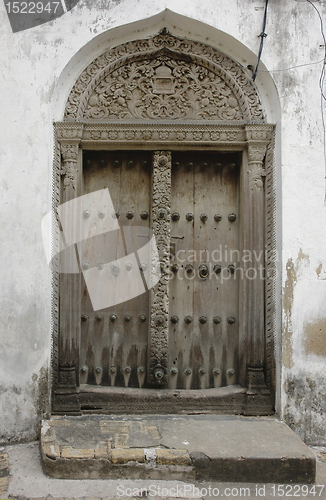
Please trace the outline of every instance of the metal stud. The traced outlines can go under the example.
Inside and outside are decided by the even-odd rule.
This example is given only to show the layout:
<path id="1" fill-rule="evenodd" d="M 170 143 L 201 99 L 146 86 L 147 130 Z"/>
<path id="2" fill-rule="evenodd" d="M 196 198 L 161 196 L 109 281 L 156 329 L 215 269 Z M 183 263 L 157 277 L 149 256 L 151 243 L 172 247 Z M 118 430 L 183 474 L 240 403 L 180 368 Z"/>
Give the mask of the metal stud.
<path id="1" fill-rule="evenodd" d="M 142 220 L 146 220 L 147 219 L 149 215 L 147 211 L 142 211 L 140 215 L 140 216 Z"/>
<path id="2" fill-rule="evenodd" d="M 154 319 L 155 324 L 159 327 L 163 327 L 164 326 L 166 321 L 164 316 L 162 315 L 157 315 Z"/>
<path id="3" fill-rule="evenodd" d="M 127 374 L 131 373 L 131 367 L 129 366 L 127 366 L 123 368 L 123 372 Z"/>
<path id="4" fill-rule="evenodd" d="M 131 169 L 132 168 L 136 165 L 135 164 L 133 160 L 129 160 L 127 163 L 127 168 Z"/>
<path id="5" fill-rule="evenodd" d="M 174 162 L 173 165 L 174 168 L 176 169 L 180 168 L 180 163 L 178 162 Z"/>
<path id="6" fill-rule="evenodd" d="M 112 367 L 114 366 L 110 367 L 109 372 L 111 375 L 116 374 L 117 370 L 116 367 Z"/>
<path id="7" fill-rule="evenodd" d="M 113 314 L 110 316 L 110 321 L 112 322 L 116 322 L 118 318 L 117 315 Z"/>
<path id="8" fill-rule="evenodd" d="M 230 264 L 228 267 L 228 271 L 232 274 L 234 274 L 235 270 L 235 266 L 234 264 Z"/>
<path id="9" fill-rule="evenodd" d="M 146 263 L 141 263 L 139 267 L 139 269 L 143 272 L 145 272 L 146 271 L 148 267 Z"/>
<path id="10" fill-rule="evenodd" d="M 83 213 L 83 216 L 85 219 L 90 218 L 91 214 L 89 210 L 85 210 Z"/>
<path id="11" fill-rule="evenodd" d="M 120 212 L 118 211 L 116 211 L 112 213 L 112 218 L 114 219 L 118 219 L 120 216 Z"/>
<path id="12" fill-rule="evenodd" d="M 86 314 L 82 314 L 81 319 L 82 322 L 86 322 L 88 320 L 89 316 Z"/>
<path id="13" fill-rule="evenodd" d="M 146 160 L 145 159 L 142 163 L 142 167 L 145 169 L 147 169 L 149 165 L 148 161 Z"/>
<path id="14" fill-rule="evenodd" d="M 205 279 L 209 276 L 209 272 L 208 267 L 206 264 L 201 264 L 199 267 L 199 275 L 201 279 Z"/>
<path id="15" fill-rule="evenodd" d="M 97 315 L 96 317 L 96 321 L 101 322 L 103 320 L 103 316 L 101 315 Z"/>
<path id="16" fill-rule="evenodd" d="M 231 376 L 235 374 L 235 370 L 233 368 L 229 368 L 228 370 L 227 368 L 227 375 Z"/>
<path id="17" fill-rule="evenodd" d="M 174 221 L 178 221 L 180 218 L 180 214 L 177 212 L 173 212 L 171 216 L 171 219 Z"/>
<path id="18" fill-rule="evenodd" d="M 131 322 L 132 318 L 131 315 L 127 314 L 124 318 L 125 322 Z"/>
<path id="19" fill-rule="evenodd" d="M 167 215 L 167 212 L 165 208 L 159 208 L 157 211 L 157 218 L 160 219 L 165 219 Z"/>
<path id="20" fill-rule="evenodd" d="M 170 370 L 171 375 L 177 375 L 178 373 L 178 369 L 176 367 L 172 367 Z"/>
<path id="21" fill-rule="evenodd" d="M 216 324 L 220 324 L 221 322 L 221 318 L 219 316 L 215 316 L 213 319 L 213 323 Z"/>
<path id="22" fill-rule="evenodd" d="M 88 366 L 86 365 L 82 365 L 80 369 L 81 373 L 87 373 L 88 371 Z"/>
<path id="23" fill-rule="evenodd" d="M 187 264 L 185 267 L 185 269 L 187 273 L 188 274 L 192 273 L 194 270 L 193 265 L 191 264 Z"/>
<path id="24" fill-rule="evenodd" d="M 198 371 L 200 375 L 205 375 L 206 373 L 206 372 L 205 368 L 201 367 Z"/>
<path id="25" fill-rule="evenodd" d="M 161 156 L 159 159 L 159 164 L 160 166 L 164 166 L 167 165 L 167 158 L 165 156 Z"/>
<path id="26" fill-rule="evenodd" d="M 213 370 L 213 374 L 216 376 L 220 375 L 221 372 L 219 368 L 214 368 Z"/>
<path id="27" fill-rule="evenodd" d="M 227 319 L 228 324 L 234 324 L 236 320 L 235 321 L 235 317 L 231 316 L 230 315 Z"/>
<path id="28" fill-rule="evenodd" d="M 208 164 L 205 162 L 201 164 L 201 170 L 204 171 L 208 168 Z"/>
<path id="29" fill-rule="evenodd" d="M 200 220 L 205 224 L 205 223 L 208 219 L 208 215 L 206 213 L 202 213 L 200 216 Z"/>
<path id="30" fill-rule="evenodd" d="M 96 264 L 96 266 L 98 270 L 103 270 L 104 268 L 104 263 L 100 262 Z"/>
<path id="31" fill-rule="evenodd" d="M 207 318 L 206 316 L 202 316 L 199 318 L 199 322 L 202 324 L 205 324 L 207 322 Z"/>
<path id="32" fill-rule="evenodd" d="M 188 221 L 192 221 L 194 219 L 194 215 L 191 213 L 187 213 L 186 216 L 186 220 Z"/>
<path id="33" fill-rule="evenodd" d="M 233 213 L 232 213 L 228 215 L 228 219 L 230 222 L 234 222 L 236 219 L 237 218 L 235 214 Z"/>
<path id="34" fill-rule="evenodd" d="M 173 324 L 177 324 L 179 321 L 179 317 L 175 315 L 174 314 L 171 318 L 171 323 Z"/>
<path id="35" fill-rule="evenodd" d="M 113 161 L 113 167 L 116 168 L 120 168 L 121 166 L 121 160 L 117 159 Z"/>
<path id="36" fill-rule="evenodd" d="M 130 262 L 127 262 L 125 265 L 125 269 L 128 271 L 132 270 L 133 266 L 134 265 Z"/>
<path id="37" fill-rule="evenodd" d="M 163 369 L 159 368 L 160 369 L 156 369 L 154 373 L 155 379 L 160 382 L 164 377 L 164 373 Z"/>
<path id="38" fill-rule="evenodd" d="M 221 273 L 222 268 L 220 264 L 216 264 L 215 266 L 214 264 L 213 271 L 217 274 Z"/>
<path id="39" fill-rule="evenodd" d="M 171 268 L 171 269 L 173 273 L 177 273 L 179 269 L 179 265 L 178 264 L 174 264 Z"/>
<path id="40" fill-rule="evenodd" d="M 145 322 L 147 318 L 146 315 L 142 314 L 140 315 L 139 316 L 139 321 L 143 323 Z"/>
<path id="41" fill-rule="evenodd" d="M 215 164 L 215 169 L 218 170 L 222 168 L 222 163 L 219 163 L 219 162 Z"/>
<path id="42" fill-rule="evenodd" d="M 102 158 L 99 162 L 99 166 L 102 168 L 106 167 L 107 165 L 107 161 L 103 159 Z"/>
<path id="43" fill-rule="evenodd" d="M 137 372 L 140 374 L 144 374 L 145 372 L 145 368 L 144 366 L 140 366 L 137 368 Z"/>
<path id="44" fill-rule="evenodd" d="M 132 219 L 134 216 L 134 212 L 130 210 L 131 211 L 127 211 L 126 214 L 126 218 L 128 219 Z"/>
<path id="45" fill-rule="evenodd" d="M 214 219 L 216 222 L 220 222 L 222 219 L 222 215 L 218 214 L 216 214 L 214 215 Z"/>
<path id="46" fill-rule="evenodd" d="M 186 324 L 190 324 L 192 321 L 192 317 L 188 315 L 188 316 L 185 317 L 184 320 Z"/>
<path id="47" fill-rule="evenodd" d="M 99 211 L 98 214 L 97 214 L 100 219 L 104 219 L 105 217 L 105 212 L 101 211 Z"/>
<path id="48" fill-rule="evenodd" d="M 87 167 L 90 167 L 92 163 L 91 160 L 87 160 L 86 163 Z"/>
<path id="49" fill-rule="evenodd" d="M 191 162 L 187 164 L 187 170 L 192 170 L 194 168 L 194 164 Z"/>
<path id="50" fill-rule="evenodd" d="M 110 268 L 111 272 L 114 276 L 118 276 L 118 275 L 120 272 L 120 268 L 118 263 L 117 262 L 113 262 L 110 264 Z"/>
<path id="51" fill-rule="evenodd" d="M 101 367 L 96 367 L 95 370 L 96 375 L 97 374 L 101 374 L 103 370 L 102 369 Z"/>
<path id="52" fill-rule="evenodd" d="M 186 375 L 191 375 L 192 373 L 192 369 L 190 368 L 186 368 L 184 371 Z"/>
<path id="53" fill-rule="evenodd" d="M 85 270 L 89 269 L 89 267 L 90 267 L 88 262 L 83 262 L 82 265 L 82 269 Z"/>

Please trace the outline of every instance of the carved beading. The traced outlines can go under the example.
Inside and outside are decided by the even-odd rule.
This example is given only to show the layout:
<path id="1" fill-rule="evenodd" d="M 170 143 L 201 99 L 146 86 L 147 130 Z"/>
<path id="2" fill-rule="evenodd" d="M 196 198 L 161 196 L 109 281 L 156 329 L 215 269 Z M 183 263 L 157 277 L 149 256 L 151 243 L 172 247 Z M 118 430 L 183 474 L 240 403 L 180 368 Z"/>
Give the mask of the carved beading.
<path id="1" fill-rule="evenodd" d="M 109 50 L 93 61 L 81 74 L 69 95 L 65 112 L 65 119 L 69 121 L 86 119 L 97 120 L 106 120 L 151 119 L 244 121 L 248 123 L 264 123 L 264 118 L 258 93 L 252 80 L 235 61 L 210 46 L 178 38 L 174 36 L 161 34 L 152 38 L 127 43 Z"/>
<path id="2" fill-rule="evenodd" d="M 159 385 L 167 383 L 168 356 L 168 336 L 169 302 L 169 275 L 167 271 L 169 263 L 170 253 L 170 207 L 171 185 L 171 153 L 163 151 L 156 151 L 153 156 L 152 191 L 152 227 L 156 240 L 160 261 L 161 276 L 158 285 L 150 290 L 150 305 L 151 315 L 149 335 L 149 367 L 148 371 L 149 383 Z M 164 374 L 160 379 L 157 375 L 161 369 Z M 160 321 L 156 320 L 160 317 Z"/>

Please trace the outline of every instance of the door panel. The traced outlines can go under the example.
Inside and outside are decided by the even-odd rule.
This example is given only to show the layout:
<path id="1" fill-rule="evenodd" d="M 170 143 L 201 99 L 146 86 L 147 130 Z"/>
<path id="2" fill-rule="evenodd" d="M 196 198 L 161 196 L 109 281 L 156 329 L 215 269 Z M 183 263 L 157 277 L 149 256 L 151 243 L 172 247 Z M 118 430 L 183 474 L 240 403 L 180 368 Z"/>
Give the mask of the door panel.
<path id="1" fill-rule="evenodd" d="M 181 218 L 171 222 L 171 267 L 179 265 L 178 272 L 171 273 L 170 290 L 171 304 L 170 302 L 171 319 L 177 317 L 179 322 L 170 326 L 170 364 L 175 375 L 170 376 L 170 387 L 184 389 L 202 389 L 236 384 L 238 380 L 238 342 L 239 292 L 237 272 L 227 267 L 232 264 L 237 267 L 239 256 L 238 212 L 239 208 L 239 163 L 237 154 L 180 153 L 174 155 L 172 174 L 171 213 L 177 212 Z M 193 266 L 193 271 L 188 273 L 186 269 L 187 264 Z M 193 214 L 193 220 L 187 220 L 187 214 Z"/>
<path id="2" fill-rule="evenodd" d="M 142 368 L 146 367 L 149 305 L 147 292 L 141 277 L 139 256 L 136 251 L 148 242 L 150 195 L 150 153 L 110 152 L 84 152 L 83 194 L 87 194 L 108 187 L 115 210 L 115 214 L 103 214 L 108 217 L 118 217 L 120 229 L 85 240 L 78 247 L 81 266 L 85 263 L 90 267 L 97 266 L 99 274 L 99 293 L 106 293 L 116 304 L 97 311 L 93 309 L 84 279 L 82 283 L 81 366 L 80 383 L 125 387 L 143 387 L 146 374 Z M 126 294 L 134 287 L 136 297 L 125 301 Z"/>

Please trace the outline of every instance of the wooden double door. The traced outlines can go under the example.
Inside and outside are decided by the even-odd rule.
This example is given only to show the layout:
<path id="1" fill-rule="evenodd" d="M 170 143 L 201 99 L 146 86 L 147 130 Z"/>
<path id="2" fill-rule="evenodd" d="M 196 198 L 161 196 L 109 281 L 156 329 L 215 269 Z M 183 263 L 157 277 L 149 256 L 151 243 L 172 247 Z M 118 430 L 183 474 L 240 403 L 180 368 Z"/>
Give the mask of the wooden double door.
<path id="1" fill-rule="evenodd" d="M 239 261 L 240 153 L 188 152 L 172 152 L 171 191 L 169 195 L 170 243 L 170 260 L 164 265 L 158 261 L 159 272 L 168 274 L 168 349 L 167 382 L 163 388 L 178 390 L 204 390 L 239 384 L 239 286 L 240 276 Z M 99 291 L 108 297 L 105 307 L 94 310 L 91 295 L 83 278 L 81 289 L 81 327 L 79 375 L 79 384 L 91 391 L 112 388 L 150 389 L 154 387 L 147 376 L 151 329 L 150 287 L 146 275 L 148 264 L 144 251 L 152 237 L 152 208 L 153 204 L 152 175 L 153 152 L 143 151 L 83 151 L 83 166 L 82 196 L 108 188 L 114 209 L 109 212 L 98 210 L 98 218 L 115 218 L 119 225 L 113 230 L 81 242 L 78 247 L 81 269 L 96 268 Z M 83 217 L 89 216 L 86 206 Z M 103 285 L 106 278 L 111 278 L 107 285 Z"/>

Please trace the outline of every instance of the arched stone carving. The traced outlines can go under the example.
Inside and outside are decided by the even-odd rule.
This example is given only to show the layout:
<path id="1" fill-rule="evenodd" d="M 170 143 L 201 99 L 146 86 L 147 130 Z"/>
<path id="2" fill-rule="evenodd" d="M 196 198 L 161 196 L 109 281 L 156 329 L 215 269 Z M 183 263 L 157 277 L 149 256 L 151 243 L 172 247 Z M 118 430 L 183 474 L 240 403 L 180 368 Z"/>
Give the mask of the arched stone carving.
<path id="1" fill-rule="evenodd" d="M 265 123 L 261 104 L 255 85 L 239 64 L 215 49 L 201 43 L 177 38 L 163 30 L 159 35 L 147 39 L 130 42 L 109 50 L 93 61 L 81 74 L 70 93 L 65 110 L 65 121 L 120 121 L 141 120 L 198 121 L 230 123 Z"/>

